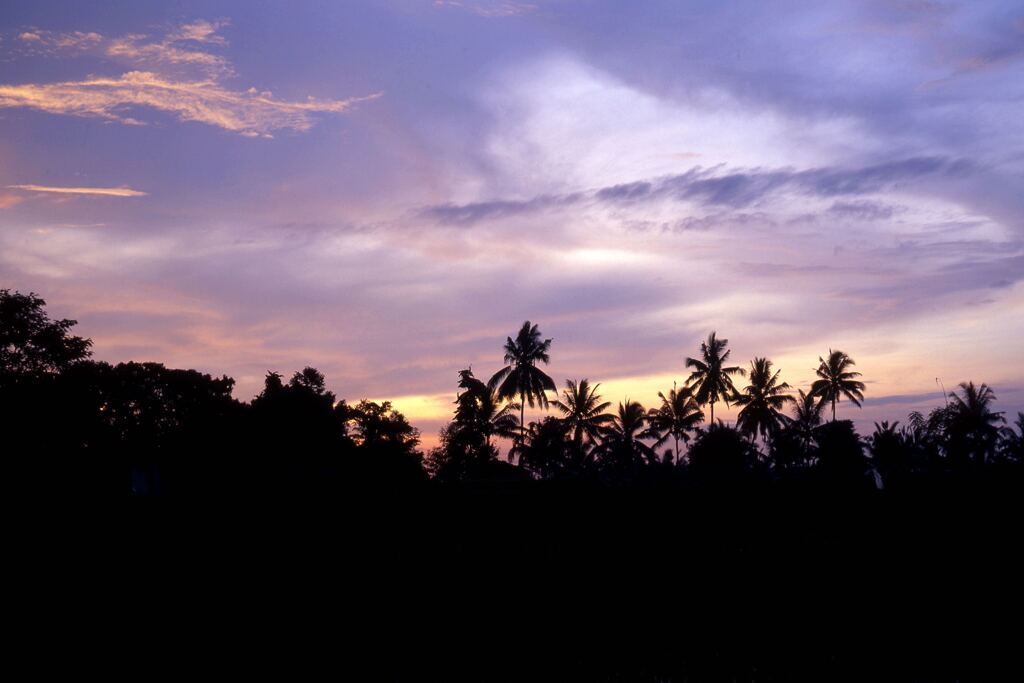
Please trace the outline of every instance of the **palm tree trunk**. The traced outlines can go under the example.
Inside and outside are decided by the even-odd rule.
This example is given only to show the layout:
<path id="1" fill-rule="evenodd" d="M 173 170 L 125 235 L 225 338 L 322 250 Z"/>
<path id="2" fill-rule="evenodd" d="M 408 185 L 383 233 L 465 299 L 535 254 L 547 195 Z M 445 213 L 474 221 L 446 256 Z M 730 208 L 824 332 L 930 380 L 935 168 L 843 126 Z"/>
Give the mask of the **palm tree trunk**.
<path id="1" fill-rule="evenodd" d="M 521 392 L 521 416 L 520 429 L 521 427 L 520 445 L 522 448 L 525 443 L 525 425 L 524 421 L 525 411 L 525 395 Z"/>
<path id="2" fill-rule="evenodd" d="M 832 421 L 834 422 L 836 419 L 836 399 L 834 396 L 832 399 Z"/>
<path id="3" fill-rule="evenodd" d="M 710 403 L 710 411 L 711 417 L 710 422 L 710 426 L 714 426 L 714 403 L 713 399 Z"/>
<path id="4" fill-rule="evenodd" d="M 679 450 L 679 440 L 677 435 L 674 435 L 676 461 L 677 466 L 680 464 L 681 458 Z"/>

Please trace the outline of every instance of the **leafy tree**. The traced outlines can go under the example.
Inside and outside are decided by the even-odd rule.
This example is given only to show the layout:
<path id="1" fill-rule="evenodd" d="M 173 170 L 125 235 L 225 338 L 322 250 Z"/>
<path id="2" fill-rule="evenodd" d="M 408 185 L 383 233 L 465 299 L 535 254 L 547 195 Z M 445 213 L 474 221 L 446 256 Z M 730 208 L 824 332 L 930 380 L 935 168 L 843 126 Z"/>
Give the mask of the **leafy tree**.
<path id="1" fill-rule="evenodd" d="M 775 435 L 784 423 L 783 409 L 787 403 L 794 402 L 794 398 L 785 392 L 791 387 L 785 382 L 779 382 L 780 371 L 772 372 L 772 362 L 766 358 L 756 358 L 751 362 L 750 383 L 735 400 L 736 405 L 742 406 L 738 416 L 737 425 L 740 430 L 754 436 L 760 434 L 766 442 Z"/>
<path id="2" fill-rule="evenodd" d="M 489 386 L 496 387 L 499 398 L 510 400 L 518 395 L 520 411 L 520 441 L 525 440 L 525 404 L 532 408 L 538 403 L 545 408 L 548 404 L 547 391 L 557 392 L 554 381 L 536 365 L 540 362 L 546 364 L 550 363 L 549 351 L 552 339 L 542 340 L 538 327 L 527 320 L 523 324 L 515 340 L 508 336 L 504 348 L 505 352 L 504 359 L 506 366 L 497 372 L 488 382 Z"/>
<path id="3" fill-rule="evenodd" d="M 75 363 L 87 359 L 91 354 L 91 340 L 69 334 L 70 329 L 78 322 L 69 319 L 51 320 L 44 311 L 46 301 L 33 293 L 23 294 L 0 288 L 0 388 L 7 381 L 13 381 L 13 376 L 21 374 L 59 373 Z"/>
<path id="4" fill-rule="evenodd" d="M 819 367 L 815 370 L 819 379 L 812 384 L 811 394 L 817 397 L 822 404 L 830 402 L 832 409 L 832 421 L 836 420 L 836 403 L 844 396 L 860 408 L 866 384 L 856 379 L 861 373 L 850 370 L 855 364 L 852 358 L 840 350 L 834 351 L 830 350 L 827 359 L 819 357 Z"/>
<path id="5" fill-rule="evenodd" d="M 727 349 L 728 339 L 717 339 L 716 334 L 713 330 L 706 341 L 701 343 L 701 358 L 686 358 L 686 367 L 695 368 L 687 380 L 687 386 L 693 386 L 695 400 L 700 405 L 710 405 L 710 421 L 714 424 L 714 404 L 722 400 L 727 406 L 737 393 L 732 381 L 732 375 L 744 375 L 745 371 L 737 366 L 726 366 L 731 352 Z"/>
<path id="6" fill-rule="evenodd" d="M 656 439 L 654 446 L 656 448 L 664 444 L 670 437 L 674 439 L 674 454 L 677 463 L 682 463 L 680 448 L 680 442 L 689 443 L 690 435 L 705 418 L 689 387 L 678 388 L 674 386 L 667 395 L 659 391 L 658 396 L 661 400 L 661 407 L 649 409 L 647 417 L 648 425 L 647 435 Z"/>
<path id="7" fill-rule="evenodd" d="M 409 424 L 404 415 L 393 408 L 390 401 L 376 402 L 362 400 L 356 406 L 339 405 L 339 409 L 348 424 L 352 426 L 352 434 L 356 447 L 355 453 L 363 480 L 390 485 L 414 483 L 427 477 L 423 465 L 423 456 L 417 449 L 420 434 L 418 429 Z"/>
<path id="8" fill-rule="evenodd" d="M 379 403 L 363 400 L 356 405 L 346 409 L 347 422 L 353 427 L 353 435 L 356 445 L 366 450 L 386 449 L 412 453 L 419 443 L 419 431 L 408 423 L 404 415 L 393 408 L 390 400 Z"/>

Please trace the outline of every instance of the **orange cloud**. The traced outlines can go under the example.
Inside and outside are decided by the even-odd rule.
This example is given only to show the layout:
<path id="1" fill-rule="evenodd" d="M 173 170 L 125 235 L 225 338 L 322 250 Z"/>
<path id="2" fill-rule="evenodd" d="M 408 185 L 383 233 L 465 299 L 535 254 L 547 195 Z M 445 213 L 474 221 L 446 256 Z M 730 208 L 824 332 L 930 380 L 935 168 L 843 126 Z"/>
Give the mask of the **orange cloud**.
<path id="1" fill-rule="evenodd" d="M 217 31 L 228 24 L 227 20 L 221 19 L 214 21 L 198 20 L 182 25 L 168 36 L 169 41 L 191 40 L 196 42 L 223 45 L 227 43 L 222 36 L 217 35 Z"/>
<path id="2" fill-rule="evenodd" d="M 18 36 L 36 53 L 52 54 L 85 51 L 117 60 L 136 69 L 115 77 L 90 77 L 83 80 L 41 84 L 0 85 L 0 108 L 29 108 L 57 114 L 100 118 L 129 125 L 142 125 L 146 123 L 124 112 L 128 107 L 146 107 L 170 113 L 182 121 L 195 121 L 251 137 L 271 137 L 272 131 L 285 129 L 301 132 L 311 129 L 316 114 L 335 114 L 343 112 L 355 103 L 379 97 L 381 93 L 342 100 L 283 101 L 274 99 L 270 92 L 229 90 L 221 85 L 222 79 L 235 74 L 227 58 L 207 51 L 209 46 L 225 46 L 228 42 L 216 32 L 227 24 L 226 20 L 198 20 L 180 25 L 157 39 L 140 33 L 108 38 L 96 33 L 73 32 L 63 33 L 34 30 Z"/>
<path id="3" fill-rule="evenodd" d="M 45 186 L 30 184 L 8 185 L 7 189 L 15 189 L 27 191 L 49 193 L 96 195 L 122 197 L 132 197 L 147 196 L 146 192 L 139 191 L 128 188 L 73 187 L 63 187 Z M 2 198 L 0 198 L 0 207 L 3 207 Z"/>
<path id="4" fill-rule="evenodd" d="M 21 202 L 23 198 L 14 193 L 0 193 L 0 209 L 4 209 L 9 208 Z"/>
<path id="5" fill-rule="evenodd" d="M 181 121 L 193 121 L 215 126 L 244 135 L 269 137 L 272 130 L 283 129 L 306 131 L 312 127 L 314 113 L 342 113 L 356 103 L 379 97 L 381 93 L 343 100 L 309 100 L 297 102 L 276 100 L 268 93 L 230 91 L 213 82 L 175 82 L 155 73 L 134 71 L 115 78 L 99 78 L 50 84 L 0 85 L 0 108 L 24 107 L 57 114 L 100 118 L 128 123 L 129 119 L 119 111 L 125 107 L 134 106 L 148 107 L 173 114 Z"/>

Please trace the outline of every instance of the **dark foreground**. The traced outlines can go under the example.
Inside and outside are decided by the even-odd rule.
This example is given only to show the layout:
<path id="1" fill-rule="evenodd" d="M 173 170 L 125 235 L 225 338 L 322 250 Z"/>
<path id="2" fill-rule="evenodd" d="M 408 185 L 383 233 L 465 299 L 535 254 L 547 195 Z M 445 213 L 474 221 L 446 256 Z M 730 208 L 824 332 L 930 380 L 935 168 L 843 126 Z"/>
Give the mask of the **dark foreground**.
<path id="1" fill-rule="evenodd" d="M 1021 481 L 991 478 L 901 492 L 784 489 L 758 486 L 684 492 L 673 489 L 600 490 L 569 486 L 441 487 L 407 492 L 367 491 L 329 500 L 289 499 L 219 503 L 158 499 L 130 500 L 130 528 L 125 531 L 135 629 L 124 642 L 126 655 L 143 671 L 239 676 L 244 670 L 288 679 L 319 675 L 360 680 L 925 681 L 1021 680 L 1023 562 L 1020 557 Z"/>

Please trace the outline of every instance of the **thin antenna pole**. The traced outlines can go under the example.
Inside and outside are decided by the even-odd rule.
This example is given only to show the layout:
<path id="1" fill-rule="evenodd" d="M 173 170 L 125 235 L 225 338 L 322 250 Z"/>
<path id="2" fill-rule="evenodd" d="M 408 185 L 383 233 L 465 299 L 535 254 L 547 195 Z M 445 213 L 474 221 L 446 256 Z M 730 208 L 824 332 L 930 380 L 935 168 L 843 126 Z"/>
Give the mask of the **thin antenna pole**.
<path id="1" fill-rule="evenodd" d="M 948 396 L 941 380 L 939 377 L 935 377 L 935 381 L 941 388 L 947 410 L 949 406 L 948 401 Z"/>

